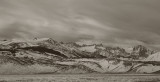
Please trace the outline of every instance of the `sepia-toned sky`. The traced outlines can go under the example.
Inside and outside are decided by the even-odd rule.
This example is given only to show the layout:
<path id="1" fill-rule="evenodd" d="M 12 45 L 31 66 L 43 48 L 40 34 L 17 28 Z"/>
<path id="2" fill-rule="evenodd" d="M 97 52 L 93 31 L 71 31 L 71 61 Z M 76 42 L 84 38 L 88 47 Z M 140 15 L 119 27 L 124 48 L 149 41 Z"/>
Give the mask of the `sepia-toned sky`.
<path id="1" fill-rule="evenodd" d="M 159 48 L 160 40 L 160 0 L 0 0 L 0 38 L 12 39 L 13 38 L 19 38 L 50 37 L 56 40 L 61 41 L 78 41 L 82 39 L 100 41 L 110 44 L 130 45 L 139 44 L 143 44 L 153 46 L 158 46 Z"/>

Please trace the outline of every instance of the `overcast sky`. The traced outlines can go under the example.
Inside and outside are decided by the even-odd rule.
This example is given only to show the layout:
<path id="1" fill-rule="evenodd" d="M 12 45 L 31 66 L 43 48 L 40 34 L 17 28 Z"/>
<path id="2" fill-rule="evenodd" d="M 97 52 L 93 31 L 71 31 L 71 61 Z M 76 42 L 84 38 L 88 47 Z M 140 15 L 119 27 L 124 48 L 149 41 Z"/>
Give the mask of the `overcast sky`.
<path id="1" fill-rule="evenodd" d="M 0 0 L 0 38 L 9 38 L 7 39 L 18 38 L 50 37 L 59 41 L 77 41 L 83 39 L 89 40 L 102 41 L 109 44 L 121 44 L 126 45 L 137 44 L 141 44 L 159 46 L 160 42 L 160 0 Z"/>

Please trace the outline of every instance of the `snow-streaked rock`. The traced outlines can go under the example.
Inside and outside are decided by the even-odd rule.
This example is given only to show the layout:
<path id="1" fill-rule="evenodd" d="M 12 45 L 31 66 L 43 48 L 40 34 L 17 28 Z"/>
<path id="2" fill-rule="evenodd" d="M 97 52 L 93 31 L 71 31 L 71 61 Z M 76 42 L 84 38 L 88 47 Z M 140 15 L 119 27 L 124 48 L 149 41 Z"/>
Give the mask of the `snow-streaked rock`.
<path id="1" fill-rule="evenodd" d="M 151 55 L 145 59 L 143 60 L 148 61 L 160 61 L 160 52 L 158 52 L 156 53 Z"/>

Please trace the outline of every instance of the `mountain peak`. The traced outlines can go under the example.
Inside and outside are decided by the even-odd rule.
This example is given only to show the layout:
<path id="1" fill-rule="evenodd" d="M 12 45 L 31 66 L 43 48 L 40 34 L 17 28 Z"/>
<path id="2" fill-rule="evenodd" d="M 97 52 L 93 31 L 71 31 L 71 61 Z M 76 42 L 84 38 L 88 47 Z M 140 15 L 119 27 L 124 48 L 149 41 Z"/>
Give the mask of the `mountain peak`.
<path id="1" fill-rule="evenodd" d="M 149 56 L 149 55 L 154 53 L 154 51 L 149 49 L 144 46 L 140 45 L 135 46 L 133 47 L 133 51 L 132 54 L 140 57 L 145 57 L 145 58 Z"/>
<path id="2" fill-rule="evenodd" d="M 138 46 L 134 46 L 133 49 L 134 50 L 140 49 L 143 50 L 147 48 L 141 45 L 136 45 Z"/>

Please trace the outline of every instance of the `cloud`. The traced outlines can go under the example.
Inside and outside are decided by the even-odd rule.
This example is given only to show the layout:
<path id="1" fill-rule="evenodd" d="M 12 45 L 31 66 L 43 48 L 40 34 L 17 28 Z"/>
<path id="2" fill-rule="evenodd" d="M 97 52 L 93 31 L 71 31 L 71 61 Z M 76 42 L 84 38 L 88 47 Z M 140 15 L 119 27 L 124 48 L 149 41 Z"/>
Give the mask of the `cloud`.
<path id="1" fill-rule="evenodd" d="M 0 38 L 9 38 L 7 39 L 16 38 L 22 38 L 45 37 L 51 37 L 59 41 L 77 41 L 82 39 L 97 40 L 102 41 L 106 43 L 128 45 L 142 44 L 149 45 L 159 45 L 160 35 L 159 29 L 160 23 L 160 14 L 159 5 L 160 1 L 156 0 L 86 0 L 61 0 L 63 1 L 55 0 L 0 0 Z"/>
<path id="2" fill-rule="evenodd" d="M 73 21 L 77 22 L 81 24 L 84 24 L 92 26 L 92 28 L 96 28 L 108 31 L 113 31 L 118 29 L 111 27 L 110 27 L 106 25 L 101 24 L 101 23 L 96 20 L 95 19 L 83 16 L 78 16 L 73 18 L 75 19 Z"/>

